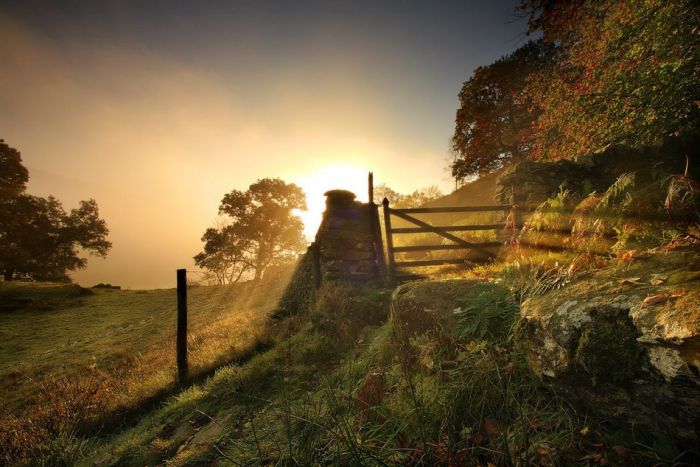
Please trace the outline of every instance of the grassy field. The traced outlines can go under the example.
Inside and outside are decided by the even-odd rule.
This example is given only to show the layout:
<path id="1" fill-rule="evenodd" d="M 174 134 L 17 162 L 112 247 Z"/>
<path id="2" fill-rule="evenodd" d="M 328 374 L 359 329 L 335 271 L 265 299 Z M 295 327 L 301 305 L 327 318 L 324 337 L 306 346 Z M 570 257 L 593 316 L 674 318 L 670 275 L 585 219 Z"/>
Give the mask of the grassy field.
<path id="1" fill-rule="evenodd" d="M 18 283 L 0 283 L 0 427 L 5 434 L 21 428 L 25 420 L 62 420 L 68 413 L 85 417 L 87 424 L 112 424 L 121 418 L 116 415 L 138 410 L 145 403 L 165 396 L 175 388 L 176 368 L 175 358 L 176 296 L 174 289 L 141 291 L 137 290 L 85 289 L 73 284 Z M 188 289 L 189 326 L 188 343 L 190 370 L 194 376 L 206 374 L 221 364 L 248 356 L 259 347 L 266 345 L 268 316 L 276 305 L 286 283 L 285 278 L 226 286 L 195 286 Z"/>

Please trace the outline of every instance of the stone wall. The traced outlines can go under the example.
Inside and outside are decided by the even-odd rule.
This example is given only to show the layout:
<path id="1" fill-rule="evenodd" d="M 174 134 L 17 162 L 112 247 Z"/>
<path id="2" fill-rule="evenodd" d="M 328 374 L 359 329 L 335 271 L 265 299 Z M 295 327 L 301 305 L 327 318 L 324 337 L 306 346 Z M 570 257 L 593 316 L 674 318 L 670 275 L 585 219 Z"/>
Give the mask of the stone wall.
<path id="1" fill-rule="evenodd" d="M 356 202 L 354 193 L 342 190 L 333 190 L 326 193 L 326 209 L 314 241 L 300 259 L 278 307 L 273 316 L 277 318 L 300 313 L 310 309 L 317 299 L 319 289 L 324 282 L 340 281 L 362 283 L 370 285 L 384 283 L 383 259 L 378 214 L 376 205 Z"/>
<path id="2" fill-rule="evenodd" d="M 372 209 L 372 205 L 357 202 L 353 193 L 343 190 L 333 190 L 326 193 L 326 208 L 323 219 L 316 236 L 315 243 L 318 252 L 321 281 L 347 280 L 352 281 L 377 281 L 381 279 L 378 261 L 378 253 L 375 243 L 374 222 L 378 222 L 376 211 Z"/>
<path id="3" fill-rule="evenodd" d="M 637 184 L 646 185 L 660 179 L 669 174 L 683 174 L 686 168 L 686 156 L 689 156 L 689 176 L 696 179 L 700 174 L 700 162 L 697 158 L 697 148 L 700 141 L 698 137 L 689 138 L 670 138 L 660 145 L 637 149 L 621 146 L 611 147 L 602 152 L 579 157 L 574 160 L 562 160 L 554 162 L 543 162 L 526 160 L 514 164 L 506 169 L 496 182 L 496 201 L 503 204 L 515 204 L 522 206 L 535 207 L 556 194 L 560 188 L 584 196 L 593 191 L 603 192 L 623 173 L 634 172 Z"/>

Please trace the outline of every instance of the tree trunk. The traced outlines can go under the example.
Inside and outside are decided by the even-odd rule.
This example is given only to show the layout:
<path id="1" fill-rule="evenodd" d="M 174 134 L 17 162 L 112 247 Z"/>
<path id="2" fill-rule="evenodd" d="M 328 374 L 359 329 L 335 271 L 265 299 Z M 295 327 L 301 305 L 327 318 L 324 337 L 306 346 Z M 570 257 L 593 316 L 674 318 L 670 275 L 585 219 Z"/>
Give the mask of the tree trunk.
<path id="1" fill-rule="evenodd" d="M 4 272 L 4 281 L 8 282 L 13 280 L 14 270 L 14 268 L 6 268 Z"/>
<path id="2" fill-rule="evenodd" d="M 255 272 L 254 280 L 258 280 L 261 279 L 263 270 L 264 256 L 266 254 L 264 250 L 263 242 L 260 242 L 257 253 L 256 257 Z"/>

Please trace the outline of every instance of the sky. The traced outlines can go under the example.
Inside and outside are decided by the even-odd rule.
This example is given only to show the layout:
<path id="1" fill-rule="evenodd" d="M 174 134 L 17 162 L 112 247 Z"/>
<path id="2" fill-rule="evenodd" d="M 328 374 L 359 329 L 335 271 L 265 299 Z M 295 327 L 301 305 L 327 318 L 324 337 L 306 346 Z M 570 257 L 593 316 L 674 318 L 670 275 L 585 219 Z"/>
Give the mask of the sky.
<path id="1" fill-rule="evenodd" d="M 173 288 L 176 268 L 194 268 L 192 257 L 202 249 L 202 232 L 216 222 L 219 201 L 231 189 L 243 190 L 262 177 L 278 177 L 301 186 L 308 195 L 309 212 L 302 214 L 307 237 L 313 237 L 324 205 L 323 192 L 335 188 L 352 189 L 365 201 L 367 172 L 374 171 L 376 184 L 385 183 L 400 193 L 435 184 L 448 193 L 453 185 L 447 169 L 459 89 L 475 69 L 513 51 L 525 42 L 526 21 L 514 15 L 518 0 L 488 1 L 264 1 L 66 1 L 0 0 L 0 138 L 19 150 L 30 173 L 29 193 L 41 196 L 54 195 L 70 210 L 82 199 L 95 198 L 109 228 L 113 247 L 106 259 L 90 257 L 87 268 L 72 274 L 73 280 L 88 287 L 102 281 L 130 288 Z"/>

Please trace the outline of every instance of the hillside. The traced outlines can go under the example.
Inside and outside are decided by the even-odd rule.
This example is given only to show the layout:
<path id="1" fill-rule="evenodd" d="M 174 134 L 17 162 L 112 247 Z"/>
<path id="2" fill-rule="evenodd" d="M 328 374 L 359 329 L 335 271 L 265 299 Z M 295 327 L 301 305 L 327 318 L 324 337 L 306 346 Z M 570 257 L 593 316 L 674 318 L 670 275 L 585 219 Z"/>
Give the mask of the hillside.
<path id="1" fill-rule="evenodd" d="M 45 284 L 10 282 L 0 284 L 0 373 L 3 383 L 0 389 L 0 417 L 3 451 L 12 458 L 14 449 L 23 450 L 16 442 L 25 443 L 25 448 L 32 448 L 31 443 L 39 443 L 55 429 L 43 424 L 58 421 L 67 426 L 75 424 L 84 428 L 106 426 L 117 428 L 121 423 L 119 415 L 129 414 L 172 393 L 176 388 L 175 342 L 176 320 L 176 295 L 174 289 L 144 290 L 85 289 L 73 284 Z M 278 277 L 273 280 L 224 286 L 194 286 L 189 288 L 189 326 L 188 341 L 190 369 L 194 378 L 201 377 L 222 364 L 248 355 L 255 350 L 265 346 L 268 339 L 267 321 L 285 288 L 286 278 Z M 25 417 L 34 418 L 35 428 L 25 426 Z M 15 438 L 12 429 L 24 434 L 28 439 Z"/>
<path id="2" fill-rule="evenodd" d="M 463 206 L 476 206 L 493 205 L 496 193 L 496 181 L 503 172 L 503 168 L 492 173 L 486 174 L 470 182 L 466 183 L 451 193 L 427 203 L 424 207 Z"/>
<path id="3" fill-rule="evenodd" d="M 565 387 L 543 381 L 531 373 L 525 356 L 512 343 L 508 326 L 516 319 L 519 302 L 509 298 L 511 293 L 546 301 L 558 288 L 545 293 L 527 292 L 509 265 L 476 271 L 471 277 L 480 277 L 486 272 L 501 279 L 499 283 L 468 280 L 419 282 L 402 286 L 392 294 L 386 289 L 324 285 L 314 306 L 299 316 L 285 320 L 277 346 L 244 364 L 223 367 L 203 385 L 191 388 L 142 418 L 138 425 L 115 436 L 90 444 L 85 464 L 112 465 L 192 464 L 243 465 L 273 464 L 392 465 L 512 465 L 631 464 L 650 465 L 691 461 L 699 454 L 661 429 L 645 426 L 638 428 L 608 417 L 603 406 L 599 412 L 570 404 Z M 627 260 L 616 260 L 600 266 L 596 274 L 616 283 L 633 273 L 647 284 L 660 260 L 671 273 L 679 262 L 700 262 L 697 246 L 687 246 L 675 253 L 656 252 L 650 259 L 634 261 L 632 271 Z M 495 313 L 482 332 L 454 317 L 453 308 L 481 302 L 481 312 Z M 698 284 L 696 275 L 676 279 L 659 287 L 670 290 L 682 285 L 696 295 Z M 583 272 L 567 286 L 585 292 L 593 275 Z M 622 283 L 632 293 L 637 286 Z"/>

